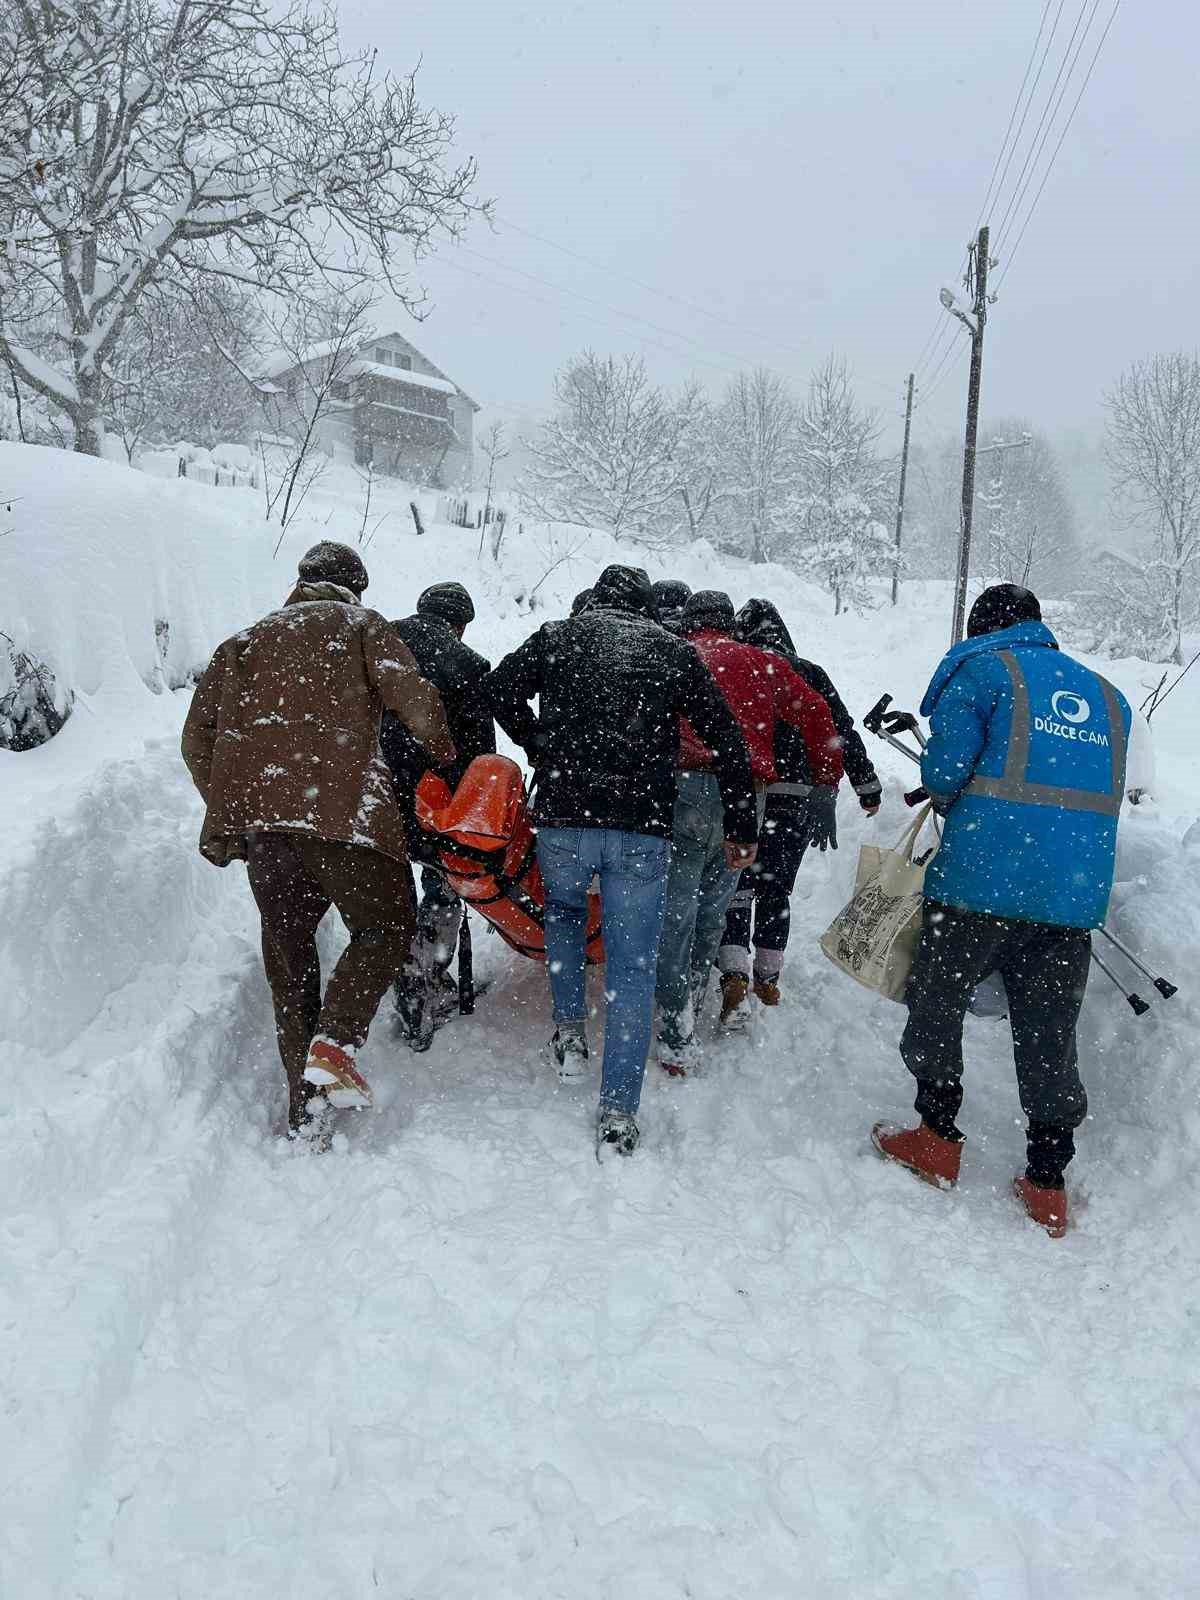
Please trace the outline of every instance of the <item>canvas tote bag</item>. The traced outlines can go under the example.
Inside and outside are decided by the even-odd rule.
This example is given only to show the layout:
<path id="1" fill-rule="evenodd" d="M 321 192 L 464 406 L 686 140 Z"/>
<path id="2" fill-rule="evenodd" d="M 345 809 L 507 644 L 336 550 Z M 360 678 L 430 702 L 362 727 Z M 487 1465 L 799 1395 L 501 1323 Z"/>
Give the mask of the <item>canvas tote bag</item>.
<path id="1" fill-rule="evenodd" d="M 901 1004 L 921 931 L 924 880 L 927 867 L 938 847 L 936 843 L 921 857 L 915 858 L 916 843 L 933 810 L 931 805 L 923 808 L 890 851 L 870 844 L 860 847 L 854 896 L 819 941 L 824 954 L 840 969 L 868 988 Z"/>

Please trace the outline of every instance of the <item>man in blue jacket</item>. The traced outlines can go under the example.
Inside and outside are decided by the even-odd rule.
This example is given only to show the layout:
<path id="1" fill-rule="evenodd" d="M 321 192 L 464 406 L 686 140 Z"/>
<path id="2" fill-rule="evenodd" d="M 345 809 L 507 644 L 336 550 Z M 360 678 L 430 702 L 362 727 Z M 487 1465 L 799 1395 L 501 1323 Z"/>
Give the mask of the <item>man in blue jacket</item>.
<path id="1" fill-rule="evenodd" d="M 1087 1100 L 1077 1067 L 1076 1024 L 1089 972 L 1090 931 L 1104 923 L 1114 875 L 1117 825 L 1124 785 L 1131 708 L 1113 685 L 1059 650 L 1034 594 L 1010 584 L 986 589 L 970 612 L 967 640 L 953 648 L 938 666 L 920 709 L 932 728 L 922 762 L 922 781 L 944 822 L 943 842 L 926 875 L 923 931 L 906 995 L 910 1015 L 899 1049 L 918 1086 L 919 1127 L 908 1131 L 878 1123 L 871 1137 L 879 1153 L 943 1188 L 957 1180 L 964 1139 L 955 1122 L 962 1100 L 962 1030 L 969 997 L 983 979 L 999 971 L 1007 992 L 1019 1091 L 1028 1124 L 1028 1165 L 1013 1187 L 1029 1215 L 1056 1238 L 1067 1230 L 1064 1170 L 1074 1154 L 1073 1133 L 1086 1116 Z"/>

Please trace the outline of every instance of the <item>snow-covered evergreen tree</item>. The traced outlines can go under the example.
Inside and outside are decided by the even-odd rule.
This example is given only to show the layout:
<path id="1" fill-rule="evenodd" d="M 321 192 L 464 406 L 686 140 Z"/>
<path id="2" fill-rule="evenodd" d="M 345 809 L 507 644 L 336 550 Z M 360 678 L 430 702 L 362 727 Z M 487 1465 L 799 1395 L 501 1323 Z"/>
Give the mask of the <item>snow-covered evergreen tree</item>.
<path id="1" fill-rule="evenodd" d="M 828 588 L 834 599 L 835 613 L 872 604 L 871 580 L 888 570 L 894 556 L 893 537 L 884 522 L 892 497 L 892 472 L 876 453 L 880 430 L 873 416 L 857 404 L 845 364 L 832 356 L 814 375 L 798 423 L 800 485 L 788 503 L 793 528 L 792 549 L 794 562 Z"/>

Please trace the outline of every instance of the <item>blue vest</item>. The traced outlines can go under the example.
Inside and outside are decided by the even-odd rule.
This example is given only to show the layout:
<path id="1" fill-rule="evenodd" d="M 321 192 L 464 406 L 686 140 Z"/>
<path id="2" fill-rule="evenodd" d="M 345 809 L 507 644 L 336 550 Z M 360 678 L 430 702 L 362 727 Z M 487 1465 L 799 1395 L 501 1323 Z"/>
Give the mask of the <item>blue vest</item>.
<path id="1" fill-rule="evenodd" d="M 942 806 L 947 806 L 942 847 L 926 873 L 925 896 L 957 907 L 1025 921 L 1084 928 L 1100 927 L 1105 918 L 1114 875 L 1117 821 L 1123 796 L 1131 711 L 1123 696 L 1106 680 L 1059 650 L 1052 632 L 1041 623 L 1028 622 L 956 645 L 939 665 L 920 708 L 932 726 L 922 765 L 923 785 Z"/>

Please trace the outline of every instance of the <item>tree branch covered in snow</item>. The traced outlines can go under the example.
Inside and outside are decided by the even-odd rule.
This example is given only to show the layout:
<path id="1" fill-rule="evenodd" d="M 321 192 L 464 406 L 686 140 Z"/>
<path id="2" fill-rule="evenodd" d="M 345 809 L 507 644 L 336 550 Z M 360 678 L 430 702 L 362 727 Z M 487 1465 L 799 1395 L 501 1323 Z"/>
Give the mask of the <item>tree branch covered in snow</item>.
<path id="1" fill-rule="evenodd" d="M 788 505 L 798 485 L 797 429 L 798 413 L 794 397 L 782 379 L 762 367 L 733 379 L 714 413 L 711 458 L 720 465 L 721 544 L 762 563 L 780 559 L 793 528 Z"/>
<path id="2" fill-rule="evenodd" d="M 690 389 L 676 402 L 650 380 L 641 357 L 602 357 L 587 350 L 559 372 L 554 385 L 559 411 L 526 446 L 530 458 L 519 487 L 523 499 L 535 513 L 552 520 L 570 521 L 605 528 L 619 538 L 623 532 L 646 533 L 653 530 L 679 495 L 685 478 L 680 443 L 695 424 L 700 408 L 699 390 Z"/>
<path id="3" fill-rule="evenodd" d="M 103 427 L 103 382 L 135 311 L 148 293 L 168 279 L 192 283 L 220 279 L 295 299 L 323 280 L 356 287 L 378 273 L 412 310 L 423 297 L 402 274 L 410 251 L 419 252 L 442 232 L 456 233 L 473 208 L 474 162 L 446 165 L 453 122 L 416 99 L 414 78 L 376 75 L 374 55 L 347 55 L 340 43 L 335 13 L 329 4 L 270 6 L 266 0 L 10 0 L 0 32 L 0 194 L 0 277 L 20 277 L 26 299 L 52 309 L 63 331 L 63 360 L 49 363 L 14 335 L 11 317 L 0 318 L 0 354 L 24 384 L 70 415 L 78 449 L 98 454 Z"/>
<path id="4" fill-rule="evenodd" d="M 1107 453 L 1115 489 L 1133 524 L 1149 531 L 1153 544 L 1140 587 L 1150 590 L 1141 599 L 1158 610 L 1159 632 L 1175 663 L 1182 662 L 1182 634 L 1197 611 L 1197 584 L 1200 579 L 1200 357 L 1196 353 L 1176 352 L 1136 362 L 1122 376 L 1107 397 Z"/>
<path id="5" fill-rule="evenodd" d="M 835 612 L 871 604 L 869 580 L 887 570 L 894 557 L 893 537 L 883 521 L 892 505 L 892 470 L 876 453 L 880 430 L 875 418 L 857 404 L 845 364 L 832 356 L 814 375 L 798 422 L 799 488 L 787 504 L 794 525 L 793 546 L 797 565 L 807 570 L 833 594 Z"/>

